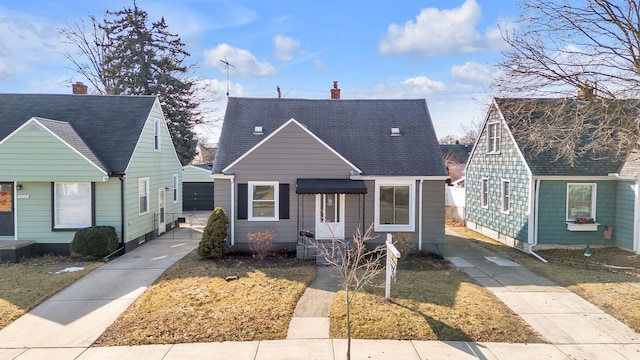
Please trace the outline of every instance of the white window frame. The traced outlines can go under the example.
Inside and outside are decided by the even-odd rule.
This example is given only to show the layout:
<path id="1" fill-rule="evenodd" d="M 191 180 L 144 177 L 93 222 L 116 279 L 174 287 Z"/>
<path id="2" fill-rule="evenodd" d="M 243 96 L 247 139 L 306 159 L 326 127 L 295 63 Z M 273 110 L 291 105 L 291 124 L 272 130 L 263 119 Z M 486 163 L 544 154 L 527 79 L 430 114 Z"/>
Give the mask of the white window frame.
<path id="1" fill-rule="evenodd" d="M 255 181 L 253 182 L 248 182 L 248 221 L 279 221 L 279 182 L 263 181 Z M 256 186 L 273 186 L 274 190 L 274 197 L 273 201 L 274 207 L 274 217 L 268 217 L 254 216 L 253 211 L 253 191 Z"/>
<path id="2" fill-rule="evenodd" d="M 566 216 L 566 221 L 569 222 L 575 221 L 576 217 L 571 217 L 569 213 L 569 202 L 570 186 L 591 186 L 591 198 L 590 211 L 592 219 L 596 220 L 596 211 L 597 205 L 596 207 L 597 197 L 597 183 L 567 183 L 566 202 L 566 206 L 565 210 Z"/>
<path id="3" fill-rule="evenodd" d="M 154 135 L 153 139 L 154 147 L 154 151 L 161 151 L 161 137 L 160 124 L 160 120 L 158 119 L 154 119 L 154 128 L 153 135 Z"/>
<path id="4" fill-rule="evenodd" d="M 150 189 L 149 178 L 138 178 L 138 199 L 139 215 L 143 215 L 149 213 L 150 209 Z M 145 206 L 146 206 L 145 212 L 141 207 L 140 208 L 142 197 L 146 196 Z M 144 194 L 142 190 L 145 192 Z"/>
<path id="5" fill-rule="evenodd" d="M 93 199 L 92 186 L 90 182 L 54 182 L 54 224 L 53 228 L 57 230 L 66 229 L 80 229 L 93 226 Z M 72 185 L 79 185 L 88 186 L 89 190 L 89 201 L 88 208 L 85 206 L 79 209 L 76 204 L 73 207 L 76 211 L 88 216 L 88 222 L 65 223 L 61 223 L 59 213 L 62 208 L 66 208 L 60 206 L 61 197 L 59 195 L 58 186 L 70 186 Z M 78 219 L 75 215 L 73 219 Z"/>
<path id="6" fill-rule="evenodd" d="M 481 179 L 481 207 L 487 209 L 488 209 L 489 205 L 489 179 L 485 177 Z"/>
<path id="7" fill-rule="evenodd" d="M 501 149 L 500 150 L 501 136 L 501 121 L 491 122 L 487 124 L 487 154 L 499 154 Z"/>
<path id="8" fill-rule="evenodd" d="M 510 210 L 511 202 L 511 195 L 510 180 L 504 179 L 501 182 L 501 213 L 508 214 L 509 214 Z M 505 193 L 505 185 L 507 190 Z"/>
<path id="9" fill-rule="evenodd" d="M 172 194 L 173 202 L 174 204 L 178 202 L 179 201 L 178 182 L 179 179 L 178 174 L 173 174 L 172 189 Z"/>
<path id="10" fill-rule="evenodd" d="M 416 185 L 415 180 L 406 179 L 408 180 L 396 179 L 398 180 L 377 180 L 375 183 L 375 199 L 374 222 L 374 230 L 378 232 L 391 231 L 415 232 L 415 191 Z M 409 224 L 380 224 L 380 189 L 382 186 L 409 187 Z"/>

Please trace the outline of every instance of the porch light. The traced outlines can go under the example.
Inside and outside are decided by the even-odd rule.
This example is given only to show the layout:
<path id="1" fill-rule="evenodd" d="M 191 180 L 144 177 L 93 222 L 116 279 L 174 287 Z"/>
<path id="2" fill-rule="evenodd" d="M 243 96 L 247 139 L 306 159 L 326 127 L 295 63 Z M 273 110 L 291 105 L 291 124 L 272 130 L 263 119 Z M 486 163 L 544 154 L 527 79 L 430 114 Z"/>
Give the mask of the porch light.
<path id="1" fill-rule="evenodd" d="M 22 188 L 22 184 L 17 184 L 16 186 L 16 190 L 21 190 Z"/>

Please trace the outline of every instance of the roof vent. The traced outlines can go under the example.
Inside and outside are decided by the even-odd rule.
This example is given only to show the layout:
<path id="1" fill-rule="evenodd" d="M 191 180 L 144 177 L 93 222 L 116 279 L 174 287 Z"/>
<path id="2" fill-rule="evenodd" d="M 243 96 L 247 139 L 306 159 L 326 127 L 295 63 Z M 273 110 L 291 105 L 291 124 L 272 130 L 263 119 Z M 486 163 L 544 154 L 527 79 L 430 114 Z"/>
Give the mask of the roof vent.
<path id="1" fill-rule="evenodd" d="M 263 127 L 261 126 L 256 126 L 255 125 L 253 134 L 256 135 L 263 135 Z"/>
<path id="2" fill-rule="evenodd" d="M 394 127 L 392 127 L 391 130 L 391 136 L 399 136 L 401 135 L 400 130 L 400 128 Z"/>

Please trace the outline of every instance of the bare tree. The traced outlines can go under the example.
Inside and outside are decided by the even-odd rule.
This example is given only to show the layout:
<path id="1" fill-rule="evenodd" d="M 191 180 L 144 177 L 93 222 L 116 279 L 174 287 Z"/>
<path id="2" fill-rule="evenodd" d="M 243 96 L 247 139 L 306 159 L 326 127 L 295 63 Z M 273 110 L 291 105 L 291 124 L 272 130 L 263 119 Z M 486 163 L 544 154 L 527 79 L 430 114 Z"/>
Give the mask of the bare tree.
<path id="1" fill-rule="evenodd" d="M 503 53 L 504 58 L 499 65 L 502 74 L 494 84 L 493 90 L 501 97 L 550 97 L 567 99 L 558 106 L 558 102 L 539 102 L 534 105 L 527 104 L 523 115 L 512 114 L 526 120 L 533 114 L 544 114 L 546 120 L 539 123 L 530 121 L 526 129 L 528 145 L 539 152 L 554 151 L 557 158 L 563 158 L 572 164 L 584 156 L 595 156 L 603 149 L 615 151 L 619 154 L 637 148 L 640 132 L 637 101 L 626 101 L 638 98 L 640 90 L 640 6 L 637 0 L 582 0 L 576 1 L 554 0 L 529 0 L 522 2 L 522 14 L 513 29 L 503 29 L 503 38 L 510 47 Z"/>
<path id="2" fill-rule="evenodd" d="M 341 282 L 340 287 L 345 291 L 345 295 L 347 339 L 347 360 L 350 360 L 351 340 L 351 331 L 350 308 L 352 302 L 357 293 L 361 291 L 364 287 L 373 283 L 376 278 L 384 271 L 383 260 L 386 254 L 386 245 L 382 245 L 371 248 L 367 248 L 367 242 L 373 239 L 372 235 L 374 227 L 372 223 L 364 233 L 357 227 L 351 241 L 343 239 L 334 238 L 327 242 L 313 241 L 311 247 L 315 249 L 318 256 L 324 259 L 327 264 L 334 267 L 337 271 Z"/>
<path id="3" fill-rule="evenodd" d="M 473 145 L 479 137 L 483 129 L 484 121 L 482 118 L 477 118 L 468 124 L 462 124 L 461 127 L 463 132 L 463 136 L 459 138 L 459 143 L 467 145 Z"/>
<path id="4" fill-rule="evenodd" d="M 444 137 L 439 139 L 439 144 L 455 144 L 459 143 L 459 142 L 458 138 L 453 135 L 448 135 Z"/>

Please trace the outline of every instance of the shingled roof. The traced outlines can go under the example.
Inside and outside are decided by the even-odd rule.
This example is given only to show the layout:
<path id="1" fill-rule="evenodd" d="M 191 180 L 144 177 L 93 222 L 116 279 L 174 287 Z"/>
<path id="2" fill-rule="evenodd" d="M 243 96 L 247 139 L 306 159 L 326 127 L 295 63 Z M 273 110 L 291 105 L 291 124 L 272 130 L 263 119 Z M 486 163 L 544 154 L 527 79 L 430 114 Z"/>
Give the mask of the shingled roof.
<path id="1" fill-rule="evenodd" d="M 553 109 L 563 109 L 567 112 L 566 117 L 575 117 L 578 102 L 585 100 L 566 98 L 496 98 L 495 101 L 507 124 L 515 141 L 533 174 L 539 176 L 606 176 L 611 173 L 618 173 L 626 161 L 626 154 L 619 154 L 612 150 L 604 149 L 596 153 L 589 153 L 578 157 L 573 164 L 569 164 L 561 158 L 553 148 L 545 151 L 539 152 L 527 143 L 527 122 L 539 122 L 549 121 L 549 112 Z M 637 100 L 626 101 L 622 100 L 615 100 L 623 102 L 623 106 L 635 107 L 639 104 Z"/>
<path id="2" fill-rule="evenodd" d="M 363 171 L 363 175 L 400 176 L 448 176 L 425 100 L 323 100 L 263 98 L 229 98 L 213 170 L 214 173 L 218 173 L 249 150 L 264 138 L 251 135 L 256 126 L 262 126 L 265 137 L 287 121 L 293 118 L 301 124 L 353 164 Z M 401 136 L 391 136 L 391 128 L 399 128 Z"/>
<path id="3" fill-rule="evenodd" d="M 6 137 L 31 118 L 35 117 L 68 123 L 69 125 L 46 121 L 46 126 L 69 141 L 86 155 L 89 151 L 94 154 L 99 165 L 104 166 L 110 175 L 118 175 L 123 174 L 130 160 L 146 120 L 156 99 L 156 96 L 109 96 L 42 94 L 0 94 L 0 140 Z"/>

